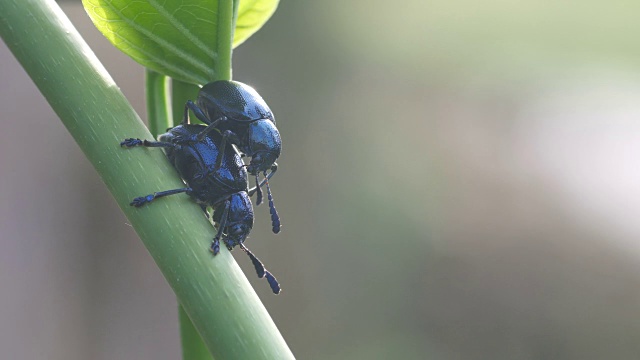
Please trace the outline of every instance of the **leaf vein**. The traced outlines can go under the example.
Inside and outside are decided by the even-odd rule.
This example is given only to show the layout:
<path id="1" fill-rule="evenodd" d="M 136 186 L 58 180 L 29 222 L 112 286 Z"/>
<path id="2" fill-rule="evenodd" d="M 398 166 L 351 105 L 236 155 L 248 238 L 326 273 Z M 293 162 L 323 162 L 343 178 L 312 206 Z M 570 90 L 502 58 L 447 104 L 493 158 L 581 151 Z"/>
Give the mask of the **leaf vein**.
<path id="1" fill-rule="evenodd" d="M 148 3 L 157 10 L 159 14 L 165 17 L 169 22 L 173 26 L 186 37 L 197 47 L 209 56 L 215 59 L 216 53 L 204 43 L 196 36 L 182 23 L 172 14 L 167 11 L 155 0 L 148 0 Z"/>
<path id="2" fill-rule="evenodd" d="M 156 63 L 169 70 L 173 72 L 182 76 L 187 79 L 198 79 L 201 77 L 196 73 L 187 71 L 180 67 L 176 66 L 170 62 L 165 61 L 159 58 L 154 56 L 137 45 L 128 40 L 127 38 L 122 36 L 117 33 L 113 32 L 114 36 L 120 39 L 125 43 L 130 46 L 131 49 L 136 49 L 140 53 L 146 56 L 146 58 L 142 58 L 130 53 L 127 54 L 139 63 L 141 64 L 148 63 Z"/>
<path id="3" fill-rule="evenodd" d="M 166 49 L 172 52 L 176 55 L 200 70 L 206 73 L 209 68 L 207 65 L 192 55 L 186 53 L 172 44 L 148 31 L 130 19 L 126 17 L 113 5 L 111 1 L 104 1 L 116 14 L 120 16 L 123 21 L 139 32 Z"/>

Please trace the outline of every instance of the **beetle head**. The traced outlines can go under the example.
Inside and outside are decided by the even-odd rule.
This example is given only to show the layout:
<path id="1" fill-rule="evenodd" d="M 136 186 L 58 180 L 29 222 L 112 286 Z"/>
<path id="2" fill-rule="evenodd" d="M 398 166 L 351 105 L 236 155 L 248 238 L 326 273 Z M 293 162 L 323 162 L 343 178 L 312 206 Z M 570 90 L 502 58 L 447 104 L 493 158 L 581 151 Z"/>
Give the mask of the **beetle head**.
<path id="1" fill-rule="evenodd" d="M 244 242 L 252 229 L 254 218 L 252 205 L 247 193 L 243 191 L 231 195 L 228 216 L 225 228 L 223 230 L 226 235 L 224 238 L 225 245 L 230 249 Z M 215 217 L 221 217 L 217 213 L 222 213 L 222 210 L 217 208 L 213 218 L 219 223 L 221 222 Z"/>
<path id="2" fill-rule="evenodd" d="M 253 175 L 271 168 L 272 164 L 276 162 L 281 152 L 281 140 L 279 132 L 274 123 L 268 119 L 261 119 L 250 124 L 248 136 L 249 146 L 248 153 L 251 157 L 250 163 L 246 170 Z"/>

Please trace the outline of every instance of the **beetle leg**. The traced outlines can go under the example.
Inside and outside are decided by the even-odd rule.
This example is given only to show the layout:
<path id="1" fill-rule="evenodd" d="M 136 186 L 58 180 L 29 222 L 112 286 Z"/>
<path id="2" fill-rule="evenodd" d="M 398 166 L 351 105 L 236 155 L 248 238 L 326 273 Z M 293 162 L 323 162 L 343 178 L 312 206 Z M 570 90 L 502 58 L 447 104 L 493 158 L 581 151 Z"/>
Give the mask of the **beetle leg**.
<path id="1" fill-rule="evenodd" d="M 222 135 L 222 139 L 219 145 L 218 157 L 217 157 L 215 166 L 214 171 L 218 171 L 220 169 L 222 161 L 227 145 L 228 139 L 232 139 L 232 142 L 237 140 L 237 136 L 232 132 L 230 130 L 226 130 Z M 206 129 L 202 131 L 206 131 Z"/>
<path id="2" fill-rule="evenodd" d="M 196 135 L 197 141 L 201 141 L 205 138 L 208 133 L 215 129 L 216 129 L 217 124 L 222 121 L 226 121 L 227 117 L 223 116 L 209 123 L 208 124 L 205 129 L 204 129 Z"/>
<path id="3" fill-rule="evenodd" d="M 126 139 L 120 143 L 120 146 L 131 147 L 139 146 L 152 147 L 174 147 L 175 145 L 171 143 L 164 142 L 160 142 L 144 140 L 139 139 L 135 138 L 128 138 Z"/>
<path id="4" fill-rule="evenodd" d="M 259 173 L 256 173 L 255 177 L 256 183 L 256 191 L 257 195 L 256 206 L 258 206 L 262 203 L 263 199 L 263 196 L 262 191 L 260 185 L 259 177 Z"/>
<path id="5" fill-rule="evenodd" d="M 186 188 L 169 190 L 160 192 L 156 192 L 152 194 L 146 196 L 138 197 L 134 198 L 130 205 L 131 206 L 140 207 L 158 198 L 164 197 L 170 195 L 181 193 L 185 193 L 189 194 L 192 190 L 192 189 L 188 187 Z"/>
<path id="6" fill-rule="evenodd" d="M 211 120 L 204 113 L 201 108 L 196 105 L 192 100 L 188 100 L 185 105 L 182 122 L 180 123 L 183 125 L 190 124 L 189 117 L 189 108 L 197 118 L 206 124 L 210 124 Z"/>
<path id="7" fill-rule="evenodd" d="M 230 141 L 226 139 L 230 139 L 232 144 L 235 143 L 237 144 L 239 142 L 238 136 L 230 130 L 226 130 L 222 135 L 222 139 L 218 147 L 219 148 L 218 153 L 218 157 L 216 160 L 216 165 L 213 171 L 218 171 L 222 165 L 222 158 L 224 157 L 224 153 L 227 148 L 227 142 Z M 208 130 L 204 128 L 197 136 Z M 225 116 L 220 119 L 227 119 Z M 210 125 L 206 127 L 209 128 Z"/>
<path id="8" fill-rule="evenodd" d="M 210 248 L 214 255 L 218 254 L 220 250 L 220 245 L 219 243 L 221 238 L 228 219 L 228 214 L 230 206 L 230 201 L 226 199 L 224 206 L 224 210 L 218 226 L 218 230 L 214 238 Z"/>
<path id="9" fill-rule="evenodd" d="M 225 132 L 219 145 L 219 149 L 215 167 L 214 168 L 214 172 L 216 172 L 220 169 L 223 157 L 225 152 L 226 146 L 226 132 Z"/>

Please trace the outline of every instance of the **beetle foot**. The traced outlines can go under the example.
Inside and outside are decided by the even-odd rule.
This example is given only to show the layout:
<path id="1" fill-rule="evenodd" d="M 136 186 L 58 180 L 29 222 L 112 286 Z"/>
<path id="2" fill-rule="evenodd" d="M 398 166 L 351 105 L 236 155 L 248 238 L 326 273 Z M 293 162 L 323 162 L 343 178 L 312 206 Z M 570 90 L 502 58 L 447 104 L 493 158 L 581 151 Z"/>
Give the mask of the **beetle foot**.
<path id="1" fill-rule="evenodd" d="M 133 138 L 128 138 L 126 139 L 120 143 L 120 146 L 131 147 L 139 146 L 143 144 L 143 142 L 141 139 Z"/>
<path id="2" fill-rule="evenodd" d="M 220 248 L 219 239 L 215 237 L 211 245 L 210 250 L 213 252 L 214 256 L 218 254 L 220 252 Z"/>
<path id="3" fill-rule="evenodd" d="M 130 204 L 130 206 L 140 207 L 144 205 L 149 202 L 150 202 L 154 199 L 154 195 L 153 194 L 142 197 L 137 197 L 133 199 L 133 200 Z"/>

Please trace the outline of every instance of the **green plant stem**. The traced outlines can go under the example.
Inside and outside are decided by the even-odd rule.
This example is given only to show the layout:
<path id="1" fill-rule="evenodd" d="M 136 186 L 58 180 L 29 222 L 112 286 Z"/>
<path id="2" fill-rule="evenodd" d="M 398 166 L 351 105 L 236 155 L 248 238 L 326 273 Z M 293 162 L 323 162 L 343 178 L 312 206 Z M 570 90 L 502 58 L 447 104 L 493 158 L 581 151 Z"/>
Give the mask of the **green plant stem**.
<path id="1" fill-rule="evenodd" d="M 174 126 L 171 101 L 170 78 L 156 72 L 147 68 L 145 71 L 145 84 L 146 104 L 148 116 L 147 122 L 150 131 L 153 137 L 157 138 L 160 132 L 164 132 L 166 129 Z M 182 360 L 213 360 L 212 356 L 203 341 L 183 307 L 179 303 L 178 310 L 182 351 Z"/>
<path id="2" fill-rule="evenodd" d="M 233 39 L 235 36 L 235 30 L 238 16 L 238 12 L 240 1 L 241 0 L 233 0 L 233 10 L 232 8 L 233 13 L 232 30 L 233 30 L 232 35 L 232 48 L 233 46 Z"/>
<path id="3" fill-rule="evenodd" d="M 171 79 L 172 91 L 171 101 L 173 110 L 173 118 L 175 119 L 175 123 L 181 122 L 184 114 L 185 103 L 189 100 L 195 101 L 199 90 L 198 86 L 175 79 Z M 195 116 L 191 115 L 190 120 L 191 124 L 197 123 L 201 123 Z"/>
<path id="4" fill-rule="evenodd" d="M 168 128 L 173 126 L 172 107 L 170 100 L 170 78 L 149 69 L 145 69 L 145 90 L 148 125 L 149 130 L 155 139 L 162 132 Z"/>
<path id="5" fill-rule="evenodd" d="M 182 355 L 182 360 L 214 360 L 198 332 L 197 331 L 188 315 L 182 306 L 179 306 L 179 321 L 181 337 Z"/>
<path id="6" fill-rule="evenodd" d="M 154 259 L 214 357 L 218 359 L 293 359 L 292 354 L 264 307 L 228 251 L 223 251 L 215 258 L 207 251 L 215 230 L 202 215 L 201 210 L 186 196 L 174 196 L 139 209 L 128 206 L 133 197 L 156 191 L 177 188 L 184 186 L 162 152 L 157 149 L 138 148 L 124 149 L 118 145 L 121 140 L 128 137 L 150 139 L 151 135 L 106 71 L 55 2 L 51 0 L 2 0 L 0 4 L 0 35 L 33 80 L 97 171 Z"/>
<path id="7" fill-rule="evenodd" d="M 195 329 L 192 322 L 182 307 L 180 307 L 179 312 L 181 340 L 183 356 L 183 360 L 207 360 L 212 359 L 210 354 L 204 344 L 202 339 Z M 181 122 L 184 115 L 184 107 L 187 100 L 196 100 L 199 87 L 195 85 L 174 79 L 171 79 L 171 100 L 173 111 L 174 124 Z M 195 116 L 191 116 L 190 120 L 192 124 L 200 121 Z"/>
<path id="8" fill-rule="evenodd" d="M 216 52 L 218 56 L 214 64 L 215 73 L 217 78 L 214 80 L 231 80 L 232 69 L 231 66 L 231 60 L 235 20 L 237 16 L 237 4 L 234 4 L 234 1 L 218 1 L 218 11 L 220 15 L 218 17 L 218 39 Z"/>

